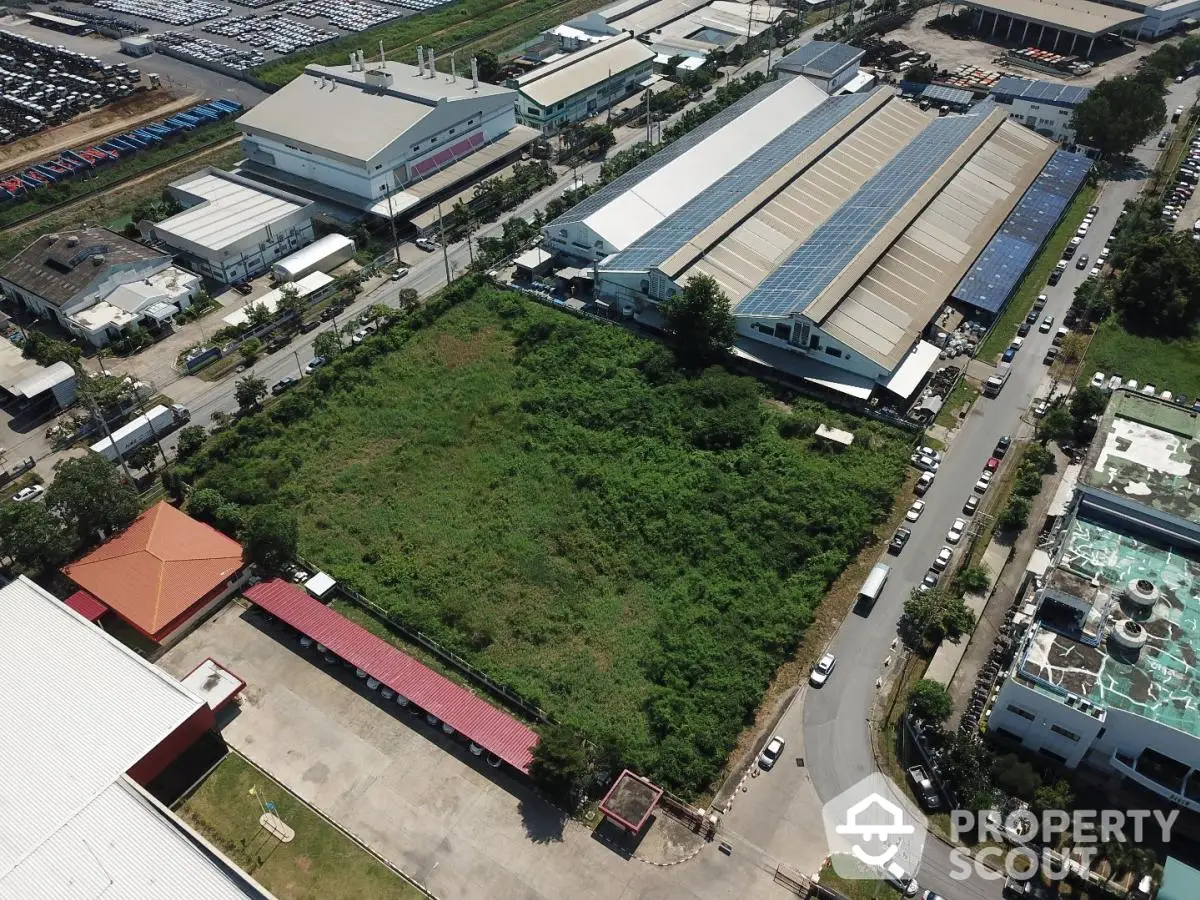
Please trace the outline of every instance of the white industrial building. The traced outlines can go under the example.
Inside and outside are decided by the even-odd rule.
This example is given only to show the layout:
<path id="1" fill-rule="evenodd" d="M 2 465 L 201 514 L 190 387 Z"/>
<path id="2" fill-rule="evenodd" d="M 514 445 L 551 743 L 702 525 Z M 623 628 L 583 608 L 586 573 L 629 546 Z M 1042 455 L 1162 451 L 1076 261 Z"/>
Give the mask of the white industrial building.
<path id="1" fill-rule="evenodd" d="M 8 297 L 15 299 L 40 319 L 54 322 L 76 337 L 98 347 L 120 337 L 122 332 L 133 327 L 166 323 L 188 306 L 201 287 L 200 277 L 172 265 L 172 256 L 149 248 L 104 228 L 87 228 L 42 236 L 23 250 L 0 271 L 0 287 Z"/>
<path id="2" fill-rule="evenodd" d="M 0 897 L 24 900 L 169 897 L 175 900 L 267 900 L 272 896 L 148 793 L 142 786 L 163 750 L 178 752 L 198 728 L 212 722 L 212 712 L 203 700 L 25 577 L 0 587 L 0 630 L 5 636 L 5 651 L 0 660 L 0 719 L 5 723 L 0 748 L 0 810 Z"/>
<path id="3" fill-rule="evenodd" d="M 660 55 L 673 56 L 704 57 L 716 49 L 727 50 L 761 34 L 771 27 L 785 10 L 784 5 L 774 6 L 768 3 L 750 3 L 739 0 L 620 0 L 618 2 L 570 20 L 565 27 L 571 32 L 554 31 L 564 37 L 581 35 L 583 40 L 603 39 L 630 33 L 647 43 Z"/>
<path id="4" fill-rule="evenodd" d="M 1081 765 L 1145 788 L 1189 810 L 1200 811 L 1200 677 L 1196 670 L 1196 651 L 1200 644 L 1200 495 L 1196 467 L 1200 452 L 1200 432 L 1192 412 L 1169 402 L 1118 390 L 1111 400 L 1078 479 L 1075 495 L 1057 538 L 1052 567 L 1030 583 L 1015 623 L 1024 629 L 1011 667 L 1007 670 L 987 721 L 990 732 L 1072 769 Z"/>
<path id="5" fill-rule="evenodd" d="M 864 51 L 850 45 L 837 42 L 811 41 L 781 59 L 773 67 L 779 78 L 804 77 L 821 87 L 827 94 L 835 94 L 851 83 L 858 76 Z"/>
<path id="6" fill-rule="evenodd" d="M 653 71 L 655 52 L 628 33 L 569 54 L 508 82 L 518 93 L 517 116 L 519 122 L 548 134 L 555 133 L 567 125 L 596 115 L 638 90 Z"/>
<path id="7" fill-rule="evenodd" d="M 880 387 L 906 399 L 918 386 L 940 349 L 925 339 L 927 326 L 1056 152 L 1055 144 L 1007 120 L 1007 112 L 988 102 L 965 115 L 941 117 L 922 111 L 886 88 L 831 97 L 805 77 L 766 84 L 543 227 L 546 244 L 567 262 L 592 267 L 599 301 L 653 328 L 662 326 L 658 305 L 698 274 L 711 276 L 730 299 L 738 331 L 737 351 L 750 361 L 783 370 L 861 400 Z"/>
<path id="8" fill-rule="evenodd" d="M 1007 76 L 997 81 L 991 92 L 992 98 L 1009 109 L 1010 117 L 1039 133 L 1061 143 L 1074 144 L 1076 135 L 1072 124 L 1075 108 L 1090 95 L 1090 88 L 1039 80 L 1033 80 Z"/>
<path id="9" fill-rule="evenodd" d="M 353 239 L 338 233 L 333 233 L 326 236 L 271 266 L 272 278 L 279 283 L 296 281 L 314 272 L 326 273 L 354 257 L 357 249 Z"/>
<path id="10" fill-rule="evenodd" d="M 314 205 L 311 200 L 212 167 L 169 185 L 168 192 L 185 207 L 184 211 L 153 226 L 153 238 L 181 256 L 198 272 L 222 283 L 234 283 L 264 273 L 275 261 L 296 251 L 313 241 L 312 213 Z"/>
<path id="11" fill-rule="evenodd" d="M 246 112 L 237 122 L 246 159 L 241 170 L 308 195 L 317 196 L 382 217 L 395 216 L 433 198 L 434 194 L 515 156 L 536 137 L 536 132 L 515 126 L 516 91 L 478 81 L 469 73 L 467 61 L 455 75 L 437 72 L 434 53 L 419 49 L 417 67 L 396 62 L 364 62 L 360 52 L 349 66 L 307 65 L 303 74 Z"/>

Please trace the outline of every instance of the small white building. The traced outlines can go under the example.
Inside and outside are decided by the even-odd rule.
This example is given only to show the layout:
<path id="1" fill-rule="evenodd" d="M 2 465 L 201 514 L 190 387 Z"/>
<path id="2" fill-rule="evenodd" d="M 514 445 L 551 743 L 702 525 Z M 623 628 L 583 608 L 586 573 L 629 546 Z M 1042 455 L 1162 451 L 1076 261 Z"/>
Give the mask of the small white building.
<path id="1" fill-rule="evenodd" d="M 74 231 L 44 235 L 24 249 L 0 273 L 0 286 L 6 295 L 18 301 L 39 319 L 53 321 L 75 336 L 95 346 L 102 346 L 119 337 L 122 331 L 135 326 L 161 324 L 189 306 L 202 284 L 197 276 L 172 265 L 172 257 L 103 228 L 86 228 Z"/>
<path id="2" fill-rule="evenodd" d="M 548 134 L 556 133 L 566 125 L 583 120 L 602 112 L 636 91 L 652 73 L 656 53 L 628 33 L 567 55 L 508 82 L 518 93 L 517 117 L 520 122 Z"/>
<path id="3" fill-rule="evenodd" d="M 168 191 L 185 207 L 184 211 L 155 225 L 153 230 L 154 238 L 182 256 L 200 273 L 226 284 L 253 277 L 267 270 L 272 263 L 310 243 L 314 236 L 311 218 L 314 204 L 310 201 L 277 188 L 257 183 L 243 177 L 210 167 L 169 186 Z"/>
<path id="4" fill-rule="evenodd" d="M 811 41 L 781 59 L 774 67 L 780 78 L 803 76 L 814 82 L 828 94 L 836 94 L 859 74 L 860 64 L 864 51 L 847 44 L 824 41 Z"/>
<path id="5" fill-rule="evenodd" d="M 1008 108 L 1010 117 L 1040 134 L 1062 143 L 1074 144 L 1076 136 L 1072 124 L 1075 108 L 1090 95 L 1090 88 L 1040 80 L 1034 80 L 1008 76 L 999 79 L 993 88 L 991 96 L 999 103 Z"/>

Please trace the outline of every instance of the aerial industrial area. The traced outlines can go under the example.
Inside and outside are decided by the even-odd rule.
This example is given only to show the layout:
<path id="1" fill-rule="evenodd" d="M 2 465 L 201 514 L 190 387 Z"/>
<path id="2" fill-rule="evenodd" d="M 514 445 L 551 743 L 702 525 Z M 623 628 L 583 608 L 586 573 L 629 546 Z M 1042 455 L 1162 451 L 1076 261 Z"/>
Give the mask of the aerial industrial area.
<path id="1" fill-rule="evenodd" d="M 729 0 L 37 0 L 6 7 L 0 22 L 0 606 L 3 628 L 0 898 L 518 898 L 1196 900 L 1200 895 L 1200 612 L 1200 0 L 810 0 L 792 5 Z"/>

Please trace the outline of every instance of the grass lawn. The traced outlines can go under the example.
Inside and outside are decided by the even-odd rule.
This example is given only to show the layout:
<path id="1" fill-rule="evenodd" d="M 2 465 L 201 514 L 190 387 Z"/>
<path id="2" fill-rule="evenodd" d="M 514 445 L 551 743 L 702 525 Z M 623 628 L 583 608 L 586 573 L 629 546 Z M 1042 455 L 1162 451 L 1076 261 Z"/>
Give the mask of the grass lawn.
<path id="1" fill-rule="evenodd" d="M 1101 371 L 1107 376 L 1119 374 L 1126 380 L 1133 378 L 1141 384 L 1152 383 L 1158 391 L 1171 390 L 1176 396 L 1185 395 L 1190 401 L 1200 396 L 1200 338 L 1190 337 L 1168 340 L 1138 336 L 1127 332 L 1115 318 L 1110 318 L 1101 325 L 1093 336 L 1086 356 L 1079 370 L 1078 381 L 1080 385 L 1089 383 L 1094 372 Z"/>
<path id="2" fill-rule="evenodd" d="M 948 428 L 954 428 L 959 424 L 958 412 L 961 407 L 973 402 L 980 392 L 970 384 L 964 376 L 958 381 L 935 418 L 935 424 Z"/>
<path id="3" fill-rule="evenodd" d="M 426 896 L 240 756 L 231 753 L 177 810 L 177 814 L 281 900 L 417 900 Z M 275 803 L 280 818 L 295 831 L 295 840 L 286 844 L 279 843 L 262 830 L 258 822 L 262 811 L 258 798 Z M 259 798 L 249 794 L 255 788 Z"/>
<path id="4" fill-rule="evenodd" d="M 906 471 L 906 437 L 891 427 L 804 401 L 787 413 L 765 402 L 759 383 L 716 370 L 684 379 L 666 349 L 613 327 L 584 322 L 500 290 L 460 280 L 451 291 L 467 299 L 437 318 L 428 307 L 416 315 L 431 323 L 415 332 L 402 324 L 336 359 L 278 402 L 210 441 L 191 466 L 199 483 L 246 507 L 275 502 L 298 514 L 301 555 L 471 661 L 642 772 L 684 793 L 698 794 L 711 784 L 778 665 L 792 653 L 828 588 L 873 531 L 883 526 Z M 812 435 L 820 423 L 851 430 L 854 446 L 839 452 Z"/>
<path id="5" fill-rule="evenodd" d="M 1048 278 L 1056 263 L 1061 259 L 1063 250 L 1079 226 L 1097 194 L 1097 187 L 1085 184 L 1033 263 L 977 353 L 977 359 L 994 364 L 1015 335 L 1018 327 L 1030 310 L 1036 297 L 1044 291 Z"/>
<path id="6" fill-rule="evenodd" d="M 827 862 L 820 871 L 820 884 L 836 891 L 849 900 L 899 900 L 903 896 L 901 891 L 884 881 L 864 878 L 843 878 L 835 872 L 831 863 Z M 846 856 L 851 865 L 862 868 L 856 861 Z"/>

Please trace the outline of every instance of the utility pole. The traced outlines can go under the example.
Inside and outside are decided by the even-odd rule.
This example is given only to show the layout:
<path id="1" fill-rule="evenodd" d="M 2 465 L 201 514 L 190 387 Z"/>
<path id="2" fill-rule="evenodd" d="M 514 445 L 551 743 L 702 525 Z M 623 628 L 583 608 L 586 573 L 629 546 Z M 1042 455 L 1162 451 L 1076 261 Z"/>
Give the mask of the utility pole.
<path id="1" fill-rule="evenodd" d="M 300 362 L 298 354 L 298 350 L 294 350 L 293 353 L 297 366 L 298 370 L 298 374 L 301 379 L 304 377 L 304 372 Z"/>
<path id="2" fill-rule="evenodd" d="M 444 223 L 442 215 L 440 200 L 437 203 L 438 221 L 444 261 L 446 280 L 447 285 L 449 285 L 451 278 L 445 235 Z"/>
<path id="3" fill-rule="evenodd" d="M 393 243 L 393 258 L 394 262 L 399 263 L 398 237 L 392 203 L 392 193 L 386 184 L 384 188 L 386 195 L 388 207 L 388 215 Z"/>
<path id="4" fill-rule="evenodd" d="M 89 391 L 83 387 L 84 376 L 80 369 L 76 369 L 76 378 L 80 385 L 80 393 L 88 404 L 93 414 L 99 421 L 105 435 L 113 445 L 117 453 L 118 462 L 129 482 L 133 484 L 134 480 L 124 458 L 124 454 L 112 439 L 112 435 L 106 417 L 102 415 Z"/>
<path id="5" fill-rule="evenodd" d="M 650 105 L 651 95 L 651 89 L 647 87 L 646 94 L 646 140 L 648 144 L 652 144 L 651 125 L 651 109 Z"/>

